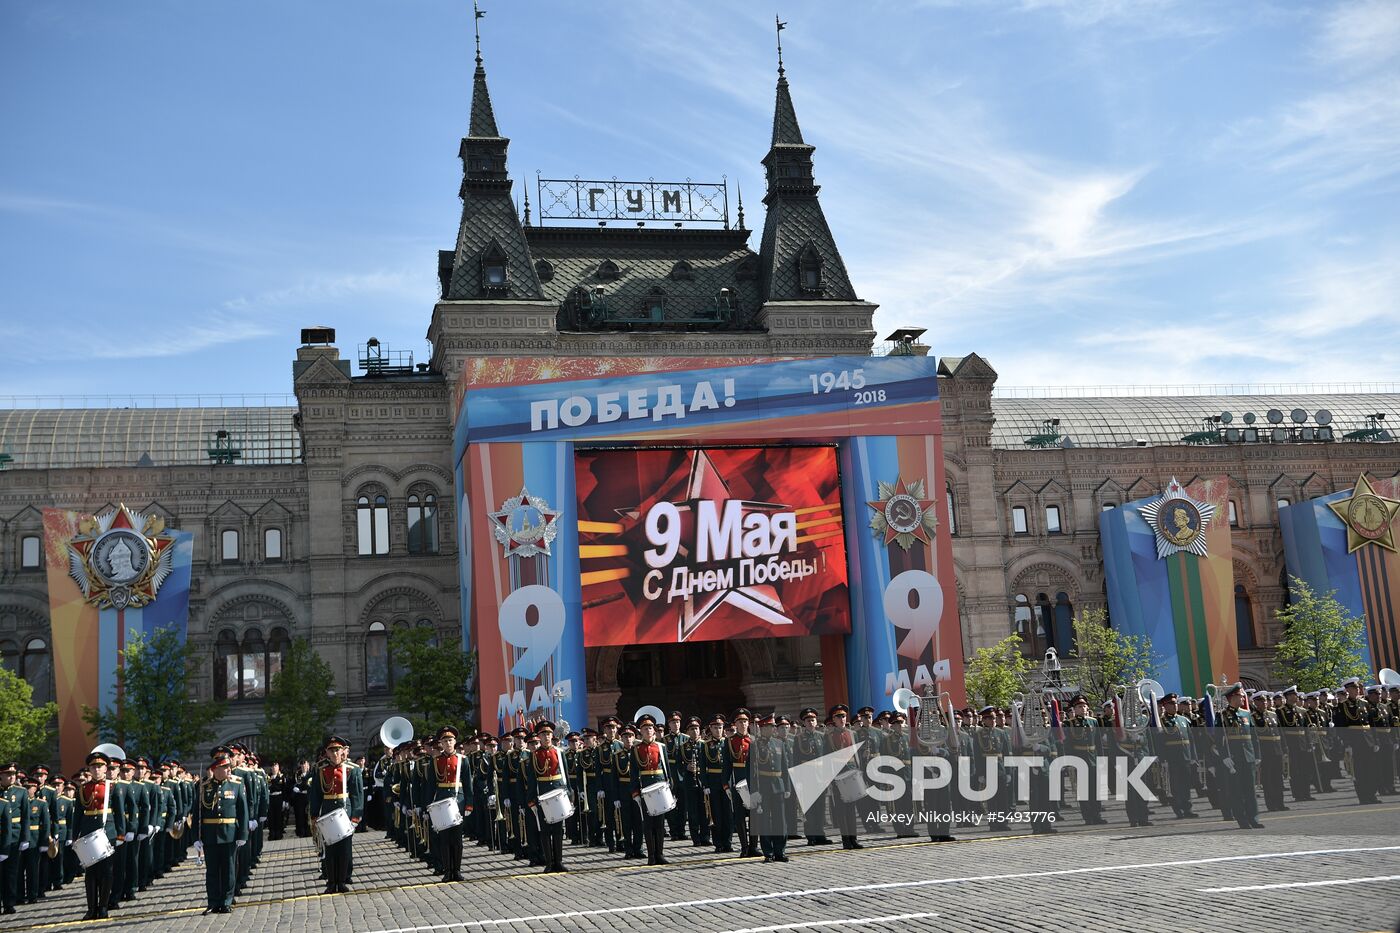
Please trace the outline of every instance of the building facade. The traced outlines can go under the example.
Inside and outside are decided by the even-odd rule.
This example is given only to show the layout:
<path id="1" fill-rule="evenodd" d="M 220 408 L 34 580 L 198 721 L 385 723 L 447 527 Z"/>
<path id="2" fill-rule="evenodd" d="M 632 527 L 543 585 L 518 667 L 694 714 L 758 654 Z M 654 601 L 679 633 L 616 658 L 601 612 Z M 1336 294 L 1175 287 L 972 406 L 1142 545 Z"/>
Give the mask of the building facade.
<path id="1" fill-rule="evenodd" d="M 53 697 L 41 508 L 95 511 L 120 503 L 163 516 L 169 526 L 195 532 L 189 635 L 207 661 L 195 692 L 230 701 L 219 739 L 257 739 L 267 687 L 291 638 L 307 637 L 333 668 L 343 707 L 338 728 L 358 745 L 371 743 L 393 708 L 389 633 L 401 626 L 429 626 L 447 641 L 463 631 L 458 575 L 459 520 L 452 469 L 456 387 L 475 360 L 491 357 L 662 356 L 730 359 L 868 354 L 875 351 L 874 304 L 857 296 L 821 208 L 810 146 L 799 127 L 787 78 L 778 74 L 763 228 L 755 251 L 742 212 L 711 229 L 671 223 L 620 226 L 534 223 L 514 205 L 507 153 L 478 57 L 468 132 L 460 143 L 462 218 L 454 248 L 438 254 L 440 297 L 426 317 L 432 359 L 416 367 L 371 341 L 343 356 L 330 331 L 308 328 L 293 363 L 294 407 L 0 410 L 0 450 L 13 459 L 0 473 L 0 662 L 31 680 L 39 701 Z M 1029 655 L 1043 654 L 1057 615 L 1105 605 L 1097 512 L 1159 492 L 1171 478 L 1226 474 L 1230 481 L 1242 676 L 1259 684 L 1271 682 L 1272 614 L 1286 599 L 1276 505 L 1348 488 L 1362 471 L 1388 477 L 1400 469 L 1400 447 L 1382 434 L 1355 441 L 1185 443 L 1205 415 L 1329 408 L 1343 425 L 1400 409 L 1400 395 L 997 398 L 996 373 L 986 358 L 972 354 L 940 360 L 944 442 L 963 642 L 969 651 L 1018 632 Z M 590 714 L 626 714 L 651 701 L 697 710 L 821 701 L 820 653 L 814 637 L 588 649 Z M 1026 444 L 1055 418 L 1058 443 Z"/>

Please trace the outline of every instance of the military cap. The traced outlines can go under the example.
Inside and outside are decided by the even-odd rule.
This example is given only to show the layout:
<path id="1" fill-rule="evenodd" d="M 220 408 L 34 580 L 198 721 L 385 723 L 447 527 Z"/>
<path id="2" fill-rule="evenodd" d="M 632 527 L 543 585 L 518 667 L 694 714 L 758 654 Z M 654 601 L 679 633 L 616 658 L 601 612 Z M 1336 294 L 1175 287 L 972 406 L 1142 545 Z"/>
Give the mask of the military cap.
<path id="1" fill-rule="evenodd" d="M 760 726 L 776 726 L 776 718 L 774 714 L 769 713 L 760 715 L 757 721 Z"/>
<path id="2" fill-rule="evenodd" d="M 872 706 L 863 706 L 856 711 L 856 715 L 861 715 L 867 713 L 871 713 L 873 717 L 875 711 Z"/>
<path id="3" fill-rule="evenodd" d="M 995 714 L 997 707 L 993 705 L 986 705 L 979 710 L 979 715 L 984 716 Z"/>
<path id="4" fill-rule="evenodd" d="M 151 761 L 145 756 L 141 756 L 136 759 L 137 765 L 143 768 L 150 769 L 151 767 Z"/>
<path id="5" fill-rule="evenodd" d="M 747 708 L 741 707 L 736 709 L 732 718 L 736 721 L 741 718 L 748 719 L 752 719 L 752 714 Z"/>
<path id="6" fill-rule="evenodd" d="M 782 715 L 777 717 L 777 723 L 780 725 L 791 725 L 792 721 L 786 715 Z"/>
<path id="7" fill-rule="evenodd" d="M 444 725 L 436 732 L 436 738 L 440 739 L 446 735 L 452 735 L 456 740 L 461 741 L 461 734 L 459 729 L 452 725 Z"/>
<path id="8" fill-rule="evenodd" d="M 40 763 L 33 765 L 30 769 L 30 774 L 40 774 L 47 775 L 49 772 L 46 766 Z"/>
<path id="9" fill-rule="evenodd" d="M 636 730 L 631 724 L 623 724 L 619 730 L 619 734 L 624 735 L 636 735 Z"/>
<path id="10" fill-rule="evenodd" d="M 1088 704 L 1087 698 L 1081 694 L 1075 694 L 1070 701 L 1070 706 L 1078 705 L 1080 703 Z"/>
<path id="11" fill-rule="evenodd" d="M 217 753 L 212 756 L 210 766 L 212 768 L 216 768 L 231 763 L 231 757 L 226 753 Z"/>
<path id="12" fill-rule="evenodd" d="M 645 724 L 651 724 L 654 728 L 657 724 L 655 719 L 650 713 L 641 715 L 635 722 L 635 726 L 639 728 Z"/>
<path id="13" fill-rule="evenodd" d="M 43 782 L 35 775 L 26 775 L 23 779 L 22 783 L 27 786 L 40 786 Z"/>
<path id="14" fill-rule="evenodd" d="M 1168 692 L 1159 700 L 1159 704 L 1164 703 L 1175 703 L 1178 699 L 1178 694 Z"/>
<path id="15" fill-rule="evenodd" d="M 892 715 L 892 711 L 886 710 L 882 710 L 874 718 L 877 723 L 883 720 L 889 720 Z"/>
<path id="16" fill-rule="evenodd" d="M 667 718 L 668 722 L 674 720 L 682 720 L 683 718 L 682 714 L 679 710 L 674 710 L 669 713 Z"/>
<path id="17" fill-rule="evenodd" d="M 601 725 L 607 725 L 611 724 L 616 726 L 621 724 L 619 719 L 615 716 L 608 716 L 601 721 Z"/>
<path id="18" fill-rule="evenodd" d="M 828 715 L 833 717 L 839 713 L 849 715 L 850 711 L 848 706 L 839 703 L 830 707 Z"/>
<path id="19" fill-rule="evenodd" d="M 345 740 L 338 736 L 332 735 L 326 742 L 324 746 L 326 750 L 337 747 L 349 748 L 349 744 Z"/>
<path id="20" fill-rule="evenodd" d="M 481 737 L 481 741 L 486 744 L 498 744 L 497 736 L 489 733 L 483 733 Z"/>
<path id="21" fill-rule="evenodd" d="M 1341 682 L 1340 686 L 1344 688 L 1348 686 L 1354 685 L 1359 687 L 1363 685 L 1360 677 L 1353 676 L 1346 679 Z"/>
<path id="22" fill-rule="evenodd" d="M 511 737 L 527 738 L 530 734 L 523 726 L 514 728 L 510 733 Z"/>
<path id="23" fill-rule="evenodd" d="M 804 719 L 808 717 L 809 715 L 815 718 L 820 718 L 818 711 L 814 708 L 808 707 L 801 710 L 799 716 Z"/>
<path id="24" fill-rule="evenodd" d="M 726 719 L 722 713 L 714 713 L 709 719 L 707 725 L 713 725 L 715 724 L 726 725 Z"/>
<path id="25" fill-rule="evenodd" d="M 1236 694 L 1245 692 L 1245 688 L 1241 682 L 1236 682 L 1226 688 L 1223 695 L 1227 698 Z"/>
<path id="26" fill-rule="evenodd" d="M 569 731 L 565 736 L 565 740 L 571 740 L 582 737 L 580 732 L 576 731 Z"/>
<path id="27" fill-rule="evenodd" d="M 582 734 L 584 737 L 588 737 L 592 736 L 596 737 L 598 734 L 597 730 L 590 727 L 586 727 L 582 730 Z"/>
<path id="28" fill-rule="evenodd" d="M 698 726 L 703 725 L 700 717 L 692 715 L 686 719 L 685 726 L 687 729 L 693 726 Z"/>
<path id="29" fill-rule="evenodd" d="M 101 752 L 97 751 L 90 752 L 85 760 L 85 764 L 90 765 L 100 763 L 106 765 L 109 761 L 108 756 Z M 13 770 L 13 766 L 9 766 L 8 771 L 0 768 L 0 773 L 8 773 Z"/>

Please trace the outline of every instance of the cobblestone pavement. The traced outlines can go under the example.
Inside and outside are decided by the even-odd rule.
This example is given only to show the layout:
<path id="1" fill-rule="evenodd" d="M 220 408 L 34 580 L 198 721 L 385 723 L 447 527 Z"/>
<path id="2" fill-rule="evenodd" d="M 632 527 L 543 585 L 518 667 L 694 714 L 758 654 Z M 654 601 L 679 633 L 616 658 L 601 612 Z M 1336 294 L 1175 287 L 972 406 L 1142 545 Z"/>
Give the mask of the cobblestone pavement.
<path id="1" fill-rule="evenodd" d="M 542 875 L 511 859 L 468 845 L 464 861 L 465 883 L 443 884 L 377 833 L 356 836 L 353 891 L 347 895 L 323 896 L 311 841 L 293 838 L 267 844 L 262 864 L 232 914 L 203 916 L 203 872 L 187 862 L 105 921 L 77 922 L 84 909 L 81 881 L 1 922 L 0 931 L 73 927 L 151 931 L 255 931 L 323 929 L 409 933 L 499 931 L 622 931 L 683 926 L 690 933 L 774 933 L 809 929 L 1027 931 L 1346 931 L 1391 930 L 1400 918 L 1400 801 L 1362 807 L 1339 792 L 1276 814 L 1263 812 L 1264 830 L 1242 832 L 1210 810 L 1189 822 L 1160 817 L 1149 829 L 1128 829 L 1118 805 L 1106 827 L 1085 827 L 1071 810 L 1058 835 L 1031 837 L 1023 830 L 960 830 L 957 842 L 936 844 L 881 835 L 864 836 L 865 852 L 792 843 L 787 865 L 740 859 L 682 843 L 667 843 L 668 867 L 648 867 L 605 852 L 565 846 L 566 875 Z"/>

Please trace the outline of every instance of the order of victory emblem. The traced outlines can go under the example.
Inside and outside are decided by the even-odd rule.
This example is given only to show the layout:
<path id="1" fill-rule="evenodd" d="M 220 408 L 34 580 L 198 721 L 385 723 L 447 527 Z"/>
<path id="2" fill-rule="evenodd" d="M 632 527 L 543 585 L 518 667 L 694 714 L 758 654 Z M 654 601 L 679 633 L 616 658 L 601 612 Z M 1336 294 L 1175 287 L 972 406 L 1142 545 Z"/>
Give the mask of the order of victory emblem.
<path id="1" fill-rule="evenodd" d="M 103 514 L 82 519 L 79 524 L 79 533 L 68 542 L 69 572 L 88 602 L 102 609 L 141 608 L 154 600 L 161 585 L 172 571 L 175 537 L 164 532 L 164 520 L 157 516 L 140 514 L 122 505 Z"/>
<path id="2" fill-rule="evenodd" d="M 1207 556 L 1206 529 L 1214 515 L 1215 506 L 1192 498 L 1174 477 L 1161 497 L 1142 507 L 1142 515 L 1154 532 L 1159 559 L 1184 550 L 1202 557 Z"/>
<path id="3" fill-rule="evenodd" d="M 530 494 L 523 487 L 521 493 L 504 501 L 500 510 L 489 513 L 494 537 L 503 548 L 505 557 L 532 557 L 551 554 L 551 545 L 558 533 L 556 522 L 560 512 L 549 507 L 545 499 Z"/>

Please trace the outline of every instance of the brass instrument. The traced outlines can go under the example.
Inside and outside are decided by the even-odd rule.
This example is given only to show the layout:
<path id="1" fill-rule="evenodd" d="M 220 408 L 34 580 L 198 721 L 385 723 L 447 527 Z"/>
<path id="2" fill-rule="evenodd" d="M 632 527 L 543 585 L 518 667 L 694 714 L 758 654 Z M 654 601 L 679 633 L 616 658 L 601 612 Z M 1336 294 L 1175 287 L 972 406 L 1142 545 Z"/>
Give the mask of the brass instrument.
<path id="1" fill-rule="evenodd" d="M 1049 726 L 1044 713 L 1046 708 L 1043 691 L 1036 690 L 1029 693 L 1014 693 L 1010 703 L 1013 720 L 1013 726 L 1020 735 L 1024 746 L 1029 747 L 1045 743 L 1049 736 Z"/>
<path id="2" fill-rule="evenodd" d="M 59 846 L 57 836 L 50 837 L 50 839 L 46 849 L 46 854 L 48 858 L 52 859 L 57 857 L 59 853 Z"/>
<path id="3" fill-rule="evenodd" d="M 713 827 L 714 821 L 710 799 L 710 792 L 708 788 L 704 789 L 703 797 L 706 820 L 707 824 Z"/>

